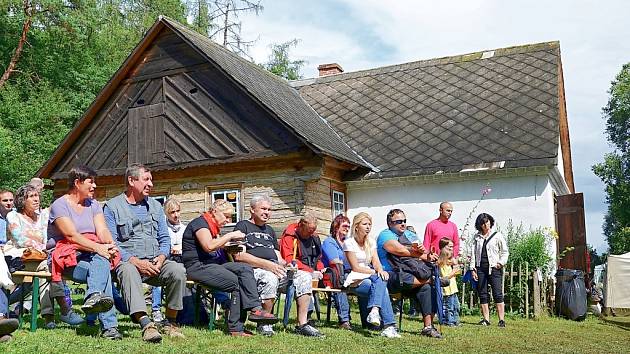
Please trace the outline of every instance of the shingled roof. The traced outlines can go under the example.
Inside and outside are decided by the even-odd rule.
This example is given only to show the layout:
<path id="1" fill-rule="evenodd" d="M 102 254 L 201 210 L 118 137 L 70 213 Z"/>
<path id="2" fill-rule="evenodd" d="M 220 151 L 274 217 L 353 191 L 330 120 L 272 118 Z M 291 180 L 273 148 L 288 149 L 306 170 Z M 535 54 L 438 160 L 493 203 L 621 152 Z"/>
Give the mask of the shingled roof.
<path id="1" fill-rule="evenodd" d="M 559 42 L 548 42 L 430 60 L 420 61 L 356 72 L 340 74 L 292 82 L 306 102 L 328 121 L 349 146 L 375 167 L 372 172 L 361 178 L 379 178 L 454 172 L 481 167 L 510 167 L 550 166 L 557 163 L 559 147 L 559 84 L 561 77 Z"/>
<path id="2" fill-rule="evenodd" d="M 370 166 L 362 158 L 353 151 L 322 117 L 317 114 L 285 80 L 274 75 L 217 44 L 208 38 L 170 19 L 164 17 L 160 19 L 200 50 L 246 90 L 270 110 L 310 146 L 323 153 L 341 160 L 365 167 Z"/>

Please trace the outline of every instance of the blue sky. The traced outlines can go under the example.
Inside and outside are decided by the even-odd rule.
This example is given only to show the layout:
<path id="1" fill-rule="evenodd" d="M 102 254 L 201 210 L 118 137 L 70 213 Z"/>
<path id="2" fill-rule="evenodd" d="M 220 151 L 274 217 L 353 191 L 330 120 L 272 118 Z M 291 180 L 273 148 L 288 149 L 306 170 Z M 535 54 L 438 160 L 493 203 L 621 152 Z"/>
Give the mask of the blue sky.
<path id="1" fill-rule="evenodd" d="M 591 166 L 600 161 L 610 148 L 604 136 L 605 121 L 600 110 L 606 103 L 611 82 L 624 63 L 630 62 L 630 29 L 627 16 L 630 12 L 630 1 L 588 1 L 584 0 L 528 1 L 413 1 L 351 0 L 341 1 L 263 0 L 264 10 L 259 16 L 250 15 L 242 16 L 243 34 L 246 39 L 258 39 L 250 53 L 256 62 L 265 62 L 270 52 L 270 43 L 281 43 L 296 38 L 301 41 L 291 52 L 291 58 L 307 61 L 301 73 L 306 77 L 317 76 L 316 65 L 335 62 L 340 64 L 346 72 L 425 59 L 461 54 L 489 49 L 556 40 L 560 40 L 570 130 L 576 191 L 584 193 L 588 242 L 602 252 L 607 248 L 601 228 L 606 208 L 602 182 L 591 172 Z"/>

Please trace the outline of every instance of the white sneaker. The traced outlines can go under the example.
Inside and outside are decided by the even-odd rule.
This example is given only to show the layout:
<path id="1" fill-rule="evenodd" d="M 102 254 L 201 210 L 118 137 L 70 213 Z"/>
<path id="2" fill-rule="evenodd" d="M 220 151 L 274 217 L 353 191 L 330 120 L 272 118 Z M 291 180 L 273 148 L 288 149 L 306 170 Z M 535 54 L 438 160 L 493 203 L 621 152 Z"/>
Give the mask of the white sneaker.
<path id="1" fill-rule="evenodd" d="M 257 328 L 258 333 L 264 336 L 271 336 L 275 335 L 275 333 L 273 329 L 273 325 L 269 324 L 265 324 L 267 325 L 259 325 Z"/>
<path id="2" fill-rule="evenodd" d="M 381 318 L 380 315 L 378 311 L 372 311 L 368 314 L 367 318 L 367 322 L 375 326 L 379 326 L 381 322 Z"/>
<path id="3" fill-rule="evenodd" d="M 164 318 L 161 312 L 162 311 L 154 311 L 153 310 L 152 315 L 153 322 L 160 323 L 164 321 Z"/>
<path id="4" fill-rule="evenodd" d="M 386 328 L 381 332 L 381 336 L 389 338 L 401 338 L 401 336 L 398 332 L 395 326 L 390 326 Z"/>

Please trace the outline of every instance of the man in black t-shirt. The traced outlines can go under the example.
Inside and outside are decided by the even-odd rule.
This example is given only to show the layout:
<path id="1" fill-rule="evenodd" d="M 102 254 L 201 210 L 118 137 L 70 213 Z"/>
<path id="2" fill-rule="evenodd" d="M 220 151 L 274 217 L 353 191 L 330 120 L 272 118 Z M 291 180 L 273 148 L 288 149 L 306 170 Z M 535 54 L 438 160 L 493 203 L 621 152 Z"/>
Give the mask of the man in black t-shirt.
<path id="1" fill-rule="evenodd" d="M 249 264 L 254 268 L 254 278 L 256 279 L 258 292 L 262 301 L 262 306 L 265 311 L 271 312 L 276 298 L 279 286 L 286 286 L 287 276 L 286 278 L 285 260 L 280 256 L 278 240 L 272 227 L 267 224 L 271 214 L 271 199 L 266 195 L 253 195 L 250 204 L 251 218 L 247 220 L 242 220 L 235 225 L 235 230 L 245 233 L 245 251 L 235 255 L 235 260 Z M 297 271 L 294 276 L 294 283 L 298 305 L 298 311 L 303 306 L 308 307 L 310 303 L 311 287 L 311 274 L 303 271 Z M 260 334 L 270 336 L 275 335 L 272 325 L 259 325 L 257 329 Z M 319 332 L 314 328 L 313 336 L 317 336 Z"/>

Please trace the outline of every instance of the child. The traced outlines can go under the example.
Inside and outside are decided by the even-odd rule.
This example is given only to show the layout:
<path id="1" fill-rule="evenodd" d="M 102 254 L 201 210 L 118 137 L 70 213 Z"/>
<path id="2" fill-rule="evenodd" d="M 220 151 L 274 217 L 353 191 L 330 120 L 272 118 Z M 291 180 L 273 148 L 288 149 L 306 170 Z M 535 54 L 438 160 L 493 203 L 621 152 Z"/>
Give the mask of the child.
<path id="1" fill-rule="evenodd" d="M 458 290 L 455 276 L 461 273 L 461 270 L 453 256 L 453 241 L 445 237 L 439 241 L 440 253 L 437 263 L 440 269 L 440 276 L 446 279 L 450 279 L 450 285 L 442 288 L 443 294 L 443 302 L 445 322 L 444 324 L 448 326 L 459 326 L 459 316 L 460 304 L 457 294 Z"/>

